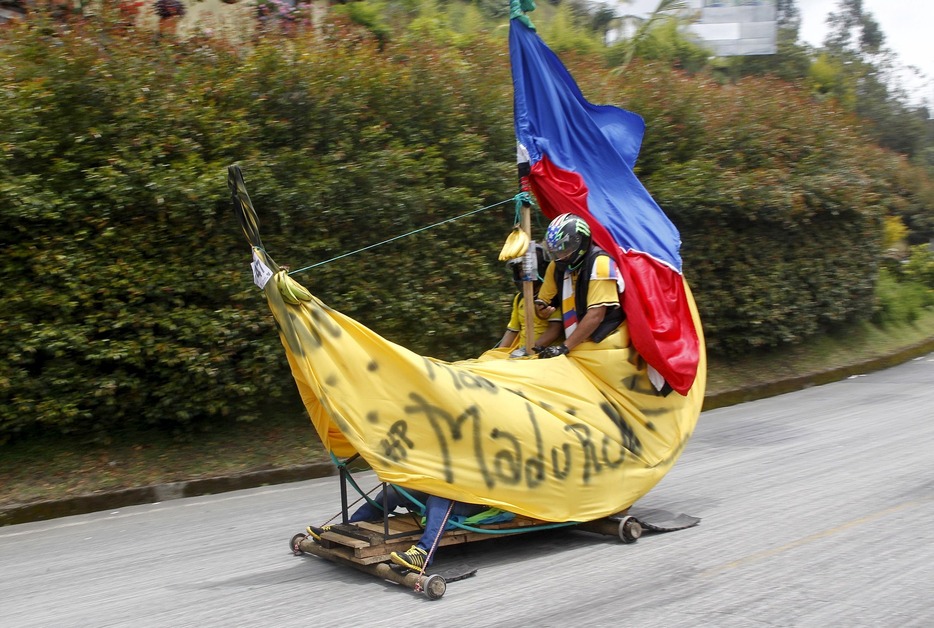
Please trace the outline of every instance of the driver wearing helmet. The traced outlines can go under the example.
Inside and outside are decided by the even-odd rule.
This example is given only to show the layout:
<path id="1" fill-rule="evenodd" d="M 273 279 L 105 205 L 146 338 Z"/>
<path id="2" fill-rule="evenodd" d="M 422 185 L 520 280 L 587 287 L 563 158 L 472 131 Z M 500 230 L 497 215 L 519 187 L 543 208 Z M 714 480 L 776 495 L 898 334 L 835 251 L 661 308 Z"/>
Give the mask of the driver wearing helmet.
<path id="1" fill-rule="evenodd" d="M 556 218 L 547 226 L 545 245 L 553 261 L 549 265 L 538 297 L 545 304 L 537 303 L 537 315 L 546 320 L 556 311 L 561 311 L 561 322 L 551 322 L 546 331 L 536 339 L 535 346 L 540 358 L 550 358 L 566 354 L 585 341 L 600 342 L 617 329 L 625 317 L 620 304 L 620 296 L 624 289 L 623 279 L 615 261 L 605 251 L 593 244 L 590 228 L 584 218 L 566 212 Z M 563 344 L 549 346 L 562 335 L 566 336 Z"/>

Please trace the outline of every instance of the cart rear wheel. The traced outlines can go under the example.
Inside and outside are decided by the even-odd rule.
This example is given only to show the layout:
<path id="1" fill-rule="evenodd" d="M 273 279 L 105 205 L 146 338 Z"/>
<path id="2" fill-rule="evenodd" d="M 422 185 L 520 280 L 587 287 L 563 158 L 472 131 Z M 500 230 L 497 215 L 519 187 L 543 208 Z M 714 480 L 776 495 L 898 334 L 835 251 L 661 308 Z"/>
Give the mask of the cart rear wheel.
<path id="1" fill-rule="evenodd" d="M 290 541 L 290 549 L 296 556 L 304 554 L 300 547 L 300 542 L 307 538 L 307 534 L 300 533 L 293 536 Z"/>
<path id="2" fill-rule="evenodd" d="M 626 516 L 620 520 L 618 531 L 621 541 L 628 544 L 633 543 L 641 537 L 643 529 L 640 523 L 633 516 Z"/>

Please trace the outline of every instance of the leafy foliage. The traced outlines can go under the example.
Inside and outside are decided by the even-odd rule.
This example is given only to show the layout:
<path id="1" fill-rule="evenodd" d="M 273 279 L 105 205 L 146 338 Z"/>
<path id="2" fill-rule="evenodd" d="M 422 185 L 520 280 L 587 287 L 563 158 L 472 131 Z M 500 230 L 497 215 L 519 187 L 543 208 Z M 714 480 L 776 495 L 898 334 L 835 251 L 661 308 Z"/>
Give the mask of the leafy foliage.
<path id="1" fill-rule="evenodd" d="M 902 268 L 902 275 L 905 280 L 915 282 L 925 286 L 930 290 L 934 292 L 934 250 L 928 245 L 919 245 L 912 247 L 910 256 Z"/>
<path id="2" fill-rule="evenodd" d="M 249 278 L 248 249 L 229 210 L 225 166 L 236 161 L 243 165 L 272 255 L 297 268 L 509 198 L 515 190 L 510 101 L 485 87 L 487 80 L 508 86 L 508 68 L 494 62 L 498 50 L 463 53 L 426 44 L 377 51 L 367 38 L 353 39 L 340 23 L 320 38 L 309 33 L 294 49 L 269 38 L 242 52 L 215 41 L 202 45 L 100 33 L 103 23 L 74 23 L 66 30 L 46 21 L 8 28 L 0 52 L 0 92 L 10 113 L 0 133 L 0 224 L 5 255 L 0 270 L 6 294 L 0 306 L 0 345 L 9 357 L 0 367 L 0 438 L 43 430 L 99 435 L 130 424 L 185 431 L 217 421 L 258 419 L 269 398 L 281 398 L 294 390 L 269 316 Z M 495 256 L 513 221 L 510 204 L 375 250 L 350 262 L 329 264 L 300 279 L 336 307 L 417 350 L 447 358 L 466 357 L 498 338 L 508 307 L 509 282 Z"/>
<path id="3" fill-rule="evenodd" d="M 878 279 L 877 292 L 877 297 L 872 314 L 871 321 L 875 324 L 882 326 L 912 323 L 918 320 L 923 309 L 934 305 L 934 291 L 922 284 L 911 280 L 904 281 L 899 279 L 897 275 L 886 268 L 882 268 Z"/>
<path id="4" fill-rule="evenodd" d="M 602 41 L 594 34 L 589 25 L 582 20 L 580 12 L 576 10 L 574 4 L 565 2 L 559 5 L 554 15 L 549 20 L 536 24 L 541 34 L 549 43 L 549 47 L 558 54 L 575 52 L 573 53 L 595 54 L 602 48 Z"/>
<path id="5" fill-rule="evenodd" d="M 671 75 L 665 81 L 632 72 L 627 78 L 623 94 L 614 100 L 644 114 L 649 130 L 640 159 L 642 180 L 682 232 L 685 267 L 701 310 L 709 348 L 720 354 L 741 353 L 757 347 L 771 347 L 798 341 L 848 321 L 865 318 L 872 311 L 873 287 L 881 249 L 883 200 L 893 198 L 885 182 L 895 170 L 884 154 L 855 132 L 852 118 L 825 107 L 815 107 L 803 93 L 773 79 L 746 79 L 730 88 Z"/>
<path id="6" fill-rule="evenodd" d="M 303 270 L 295 277 L 333 307 L 416 352 L 451 359 L 475 356 L 500 338 L 512 295 L 511 281 L 495 258 L 514 221 L 515 166 L 511 84 L 503 35 L 458 30 L 476 17 L 475 9 L 450 7 L 432 13 L 416 1 L 395 5 L 413 27 L 393 38 L 382 35 L 400 14 L 337 13 L 317 30 L 262 31 L 243 49 L 205 38 L 186 42 L 129 31 L 99 18 L 56 23 L 40 14 L 5 28 L 0 45 L 0 96 L 7 114 L 0 130 L 0 240 L 3 246 L 0 348 L 8 358 L 0 364 L 0 442 L 41 432 L 105 439 L 117 430 L 135 426 L 185 434 L 234 420 L 257 420 L 271 404 L 294 397 L 294 385 L 262 298 L 250 280 L 248 247 L 229 210 L 225 167 L 239 162 L 260 217 L 265 246 L 279 263 Z M 880 150 L 860 135 L 855 119 L 775 79 L 748 78 L 728 86 L 673 70 L 665 60 L 633 63 L 623 72 L 606 71 L 602 55 L 586 55 L 584 31 L 569 17 L 565 22 L 574 54 L 564 56 L 589 100 L 618 104 L 645 116 L 648 129 L 639 163 L 639 176 L 682 231 L 684 264 L 700 307 L 709 349 L 722 355 L 800 341 L 848 320 L 869 318 L 876 311 L 873 296 L 882 244 L 884 215 L 898 215 L 913 234 L 932 229 L 931 185 L 923 170 Z M 454 223 L 450 218 L 492 206 Z M 363 253 L 320 264 L 365 247 Z"/>
<path id="7" fill-rule="evenodd" d="M 664 62 L 676 68 L 695 73 L 707 67 L 709 63 L 710 51 L 681 33 L 679 21 L 673 19 L 659 23 L 646 22 L 654 26 L 651 30 L 640 30 L 637 37 L 618 43 L 607 52 L 607 57 L 611 65 L 625 69 L 632 58 L 638 58 L 645 62 Z"/>

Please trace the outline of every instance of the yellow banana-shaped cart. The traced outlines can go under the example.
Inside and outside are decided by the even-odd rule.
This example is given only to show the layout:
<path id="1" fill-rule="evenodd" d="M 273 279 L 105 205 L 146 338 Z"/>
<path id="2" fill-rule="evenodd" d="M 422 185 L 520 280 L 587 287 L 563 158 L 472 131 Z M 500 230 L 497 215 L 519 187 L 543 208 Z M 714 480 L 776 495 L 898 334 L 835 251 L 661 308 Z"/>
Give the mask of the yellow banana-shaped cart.
<path id="1" fill-rule="evenodd" d="M 693 526 L 697 518 L 630 509 L 670 470 L 691 437 L 703 402 L 707 366 L 702 349 L 696 380 L 686 395 L 659 392 L 649 379 L 647 366 L 631 345 L 624 324 L 614 342 L 582 343 L 572 354 L 548 360 L 481 357 L 451 363 L 413 353 L 327 306 L 279 268 L 261 244 L 257 217 L 238 166 L 230 166 L 227 176 L 234 207 L 253 252 L 254 280 L 261 285 L 276 323 L 298 390 L 321 442 L 337 461 L 358 461 L 373 471 L 381 482 L 462 502 L 485 505 L 515 515 L 514 520 L 484 528 L 499 534 L 524 532 L 537 526 L 577 526 L 632 542 L 645 530 L 663 531 Z M 386 563 L 390 552 L 408 547 L 420 535 L 417 522 L 406 516 L 388 516 L 381 524 L 348 524 L 347 483 L 354 483 L 347 464 L 340 462 L 343 521 L 316 541 L 301 532 L 288 541 L 293 552 L 315 554 L 421 590 L 434 599 L 444 594 L 445 576 L 437 573 L 399 573 Z M 439 546 L 491 538 L 478 528 L 446 531 Z M 698 336 L 703 333 L 692 298 L 690 303 Z"/>

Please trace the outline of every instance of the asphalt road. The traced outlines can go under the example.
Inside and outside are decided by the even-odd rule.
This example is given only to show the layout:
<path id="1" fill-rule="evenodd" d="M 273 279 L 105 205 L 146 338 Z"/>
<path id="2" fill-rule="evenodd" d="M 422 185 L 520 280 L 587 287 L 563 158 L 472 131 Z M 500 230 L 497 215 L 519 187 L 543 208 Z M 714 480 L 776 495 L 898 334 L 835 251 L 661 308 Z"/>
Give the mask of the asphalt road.
<path id="1" fill-rule="evenodd" d="M 738 626 L 934 626 L 934 358 L 934 353 L 891 369 L 803 391 L 704 413 L 688 448 L 668 476 L 636 506 L 668 509 L 702 517 L 699 527 L 645 536 L 633 545 L 581 531 L 552 531 L 493 540 L 446 551 L 444 560 L 467 562 L 480 568 L 476 576 L 449 584 L 442 600 L 433 601 L 375 577 L 310 556 L 292 556 L 287 542 L 309 522 L 323 522 L 338 509 L 337 479 L 333 477 L 0 528 L 0 623 L 4 628 L 63 626 L 264 626 L 358 627 L 391 626 Z"/>

